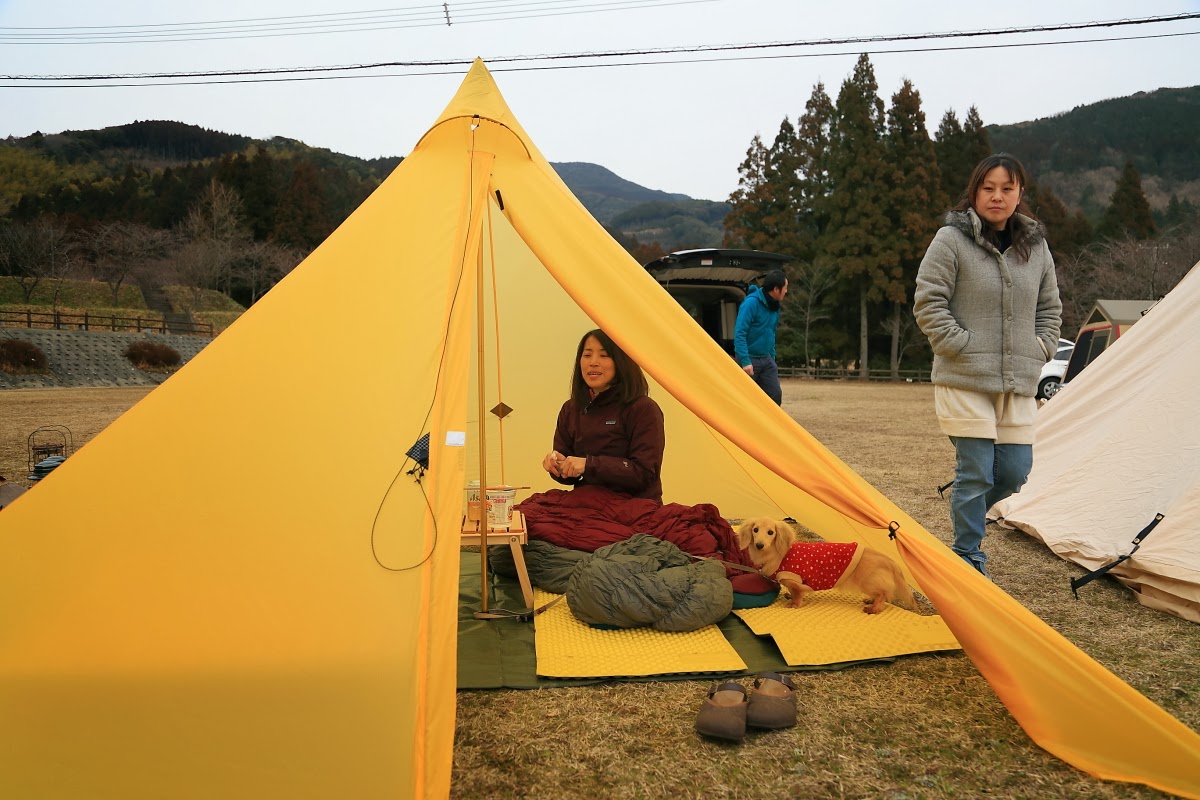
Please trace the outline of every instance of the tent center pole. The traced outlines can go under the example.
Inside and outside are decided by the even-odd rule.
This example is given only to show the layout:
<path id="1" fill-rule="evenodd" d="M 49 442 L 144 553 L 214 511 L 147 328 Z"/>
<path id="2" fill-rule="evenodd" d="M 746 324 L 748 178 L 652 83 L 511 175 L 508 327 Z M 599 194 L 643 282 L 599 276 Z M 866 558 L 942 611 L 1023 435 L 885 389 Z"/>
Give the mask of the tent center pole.
<path id="1" fill-rule="evenodd" d="M 488 520 L 487 488 L 489 485 L 487 477 L 486 418 L 485 399 L 485 304 L 483 247 L 478 247 L 476 256 L 476 274 L 477 292 L 476 303 L 477 319 L 476 323 L 477 339 L 477 388 L 478 456 L 480 483 L 480 564 L 481 586 L 481 611 L 487 611 L 489 607 L 488 550 L 487 542 Z"/>

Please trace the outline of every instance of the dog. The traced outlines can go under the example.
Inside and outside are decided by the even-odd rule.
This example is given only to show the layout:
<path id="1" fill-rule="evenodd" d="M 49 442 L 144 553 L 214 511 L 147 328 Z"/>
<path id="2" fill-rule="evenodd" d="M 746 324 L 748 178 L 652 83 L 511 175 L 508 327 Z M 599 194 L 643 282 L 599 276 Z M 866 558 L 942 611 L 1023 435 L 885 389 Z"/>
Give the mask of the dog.
<path id="1" fill-rule="evenodd" d="M 785 522 L 761 517 L 744 521 L 736 530 L 739 544 L 763 574 L 779 582 L 790 594 L 789 607 L 801 607 L 811 592 L 824 589 L 854 587 L 865 593 L 864 613 L 879 614 L 889 601 L 912 610 L 916 608 L 914 597 L 898 565 L 877 550 L 855 543 L 798 542 L 795 530 Z"/>

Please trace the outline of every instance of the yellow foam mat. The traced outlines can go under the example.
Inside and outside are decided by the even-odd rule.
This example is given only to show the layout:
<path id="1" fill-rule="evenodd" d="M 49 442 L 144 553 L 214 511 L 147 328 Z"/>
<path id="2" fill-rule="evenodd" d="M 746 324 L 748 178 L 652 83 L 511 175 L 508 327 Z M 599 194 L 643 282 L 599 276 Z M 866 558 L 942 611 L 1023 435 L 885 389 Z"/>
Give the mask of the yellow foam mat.
<path id="1" fill-rule="evenodd" d="M 922 616 L 890 604 L 879 615 L 864 614 L 861 595 L 829 590 L 810 594 L 805 606 L 790 609 L 782 597 L 769 607 L 734 611 L 758 635 L 771 635 L 787 664 L 794 666 L 821 665 L 917 653 L 961 649 L 960 645 L 940 616 Z"/>
<path id="2" fill-rule="evenodd" d="M 539 676 L 561 678 L 613 677 L 715 672 L 724 673 L 746 670 L 746 664 L 716 625 L 710 625 L 696 631 L 683 633 L 658 631 L 648 628 L 605 630 L 590 627 L 576 619 L 564 600 L 535 618 L 536 671 Z M 559 596 L 535 588 L 535 607 L 539 607 Z"/>

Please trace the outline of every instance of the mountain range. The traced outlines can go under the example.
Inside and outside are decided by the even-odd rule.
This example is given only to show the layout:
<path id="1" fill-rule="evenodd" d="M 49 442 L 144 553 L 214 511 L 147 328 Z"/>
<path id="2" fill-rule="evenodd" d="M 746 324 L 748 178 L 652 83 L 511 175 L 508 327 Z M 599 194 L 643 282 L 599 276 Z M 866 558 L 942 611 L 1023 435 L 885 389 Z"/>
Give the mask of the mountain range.
<path id="1" fill-rule="evenodd" d="M 1200 86 L 1180 89 L 1167 88 L 1081 106 L 1054 116 L 1011 125 L 991 125 L 987 128 L 994 150 L 1011 152 L 1022 159 L 1036 180 L 1095 221 L 1102 213 L 1126 161 L 1132 161 L 1142 177 L 1144 191 L 1154 210 L 1164 209 L 1173 197 L 1200 204 Z M 398 157 L 365 160 L 314 147 L 282 136 L 263 141 L 175 122 L 143 121 L 97 130 L 71 131 L 0 140 L 0 217 L 16 206 L 22 195 L 41 196 L 61 191 L 69 182 L 119 181 L 133 169 L 149 172 L 265 152 L 276 158 L 302 158 L 316 165 L 325 180 L 345 181 L 344 202 L 349 203 L 386 177 L 402 159 Z M 552 165 L 592 215 L 614 233 L 644 244 L 657 243 L 666 250 L 719 245 L 728 204 L 640 186 L 595 163 L 563 162 Z"/>
<path id="2" fill-rule="evenodd" d="M 1143 191 L 1154 210 L 1166 209 L 1172 195 L 1200 206 L 1200 86 L 1184 88 L 1165 88 L 1081 106 L 1054 116 L 1010 125 L 987 127 L 994 150 L 1009 152 L 1019 157 L 1038 183 L 1052 188 L 1068 206 L 1081 209 L 1094 222 L 1103 213 L 1126 161 L 1131 161 L 1141 175 Z"/>

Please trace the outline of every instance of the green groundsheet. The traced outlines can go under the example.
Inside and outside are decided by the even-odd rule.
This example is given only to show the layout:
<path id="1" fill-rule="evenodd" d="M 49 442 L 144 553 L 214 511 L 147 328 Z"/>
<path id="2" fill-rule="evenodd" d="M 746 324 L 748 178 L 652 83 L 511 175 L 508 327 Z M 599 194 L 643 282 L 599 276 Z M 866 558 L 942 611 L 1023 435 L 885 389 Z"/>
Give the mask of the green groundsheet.
<path id="1" fill-rule="evenodd" d="M 785 672 L 840 669 L 855 664 L 871 662 L 859 661 L 817 666 L 791 666 L 786 664 L 772 638 L 756 636 L 741 619 L 731 614 L 719 623 L 719 628 L 748 667 L 745 672 L 661 675 L 579 679 L 540 678 L 536 674 L 534 623 L 511 620 L 477 620 L 472 615 L 481 608 L 480 559 L 478 552 L 461 552 L 457 669 L 457 689 L 526 689 L 588 685 L 614 681 L 649 681 L 743 677 L 766 671 Z M 517 580 L 489 574 L 490 590 L 489 608 L 520 610 L 525 608 Z M 889 664 L 894 658 L 871 659 Z"/>

